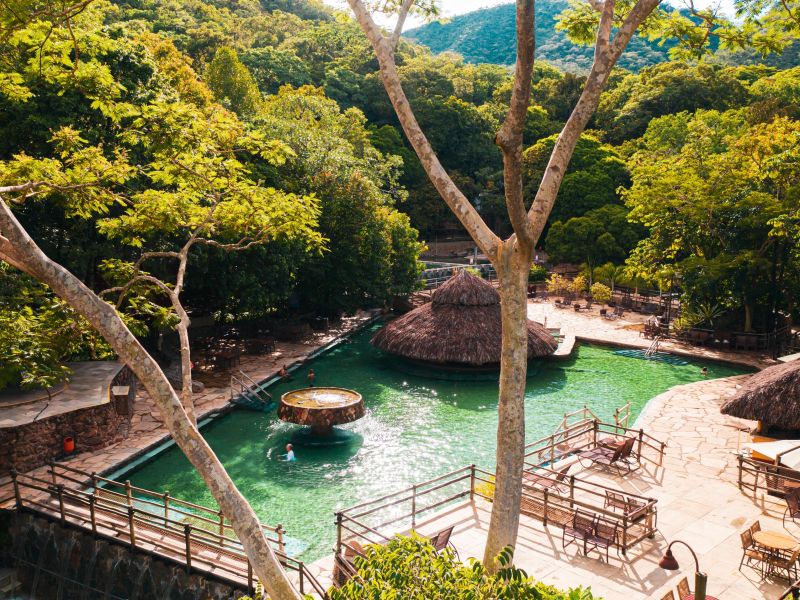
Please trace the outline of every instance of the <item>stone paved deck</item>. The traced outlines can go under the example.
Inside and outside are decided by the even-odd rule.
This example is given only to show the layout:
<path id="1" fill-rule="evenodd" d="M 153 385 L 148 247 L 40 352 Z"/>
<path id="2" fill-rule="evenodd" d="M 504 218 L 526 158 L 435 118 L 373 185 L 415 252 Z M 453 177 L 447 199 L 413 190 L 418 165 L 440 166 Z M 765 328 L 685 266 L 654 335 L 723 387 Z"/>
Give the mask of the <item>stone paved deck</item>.
<path id="1" fill-rule="evenodd" d="M 50 399 L 42 390 L 21 393 L 5 391 L 0 395 L 0 428 L 15 427 L 69 412 L 101 405 L 110 402 L 109 388 L 114 378 L 124 366 L 115 361 L 86 361 L 66 364 L 73 371 L 67 384 L 56 386 Z"/>

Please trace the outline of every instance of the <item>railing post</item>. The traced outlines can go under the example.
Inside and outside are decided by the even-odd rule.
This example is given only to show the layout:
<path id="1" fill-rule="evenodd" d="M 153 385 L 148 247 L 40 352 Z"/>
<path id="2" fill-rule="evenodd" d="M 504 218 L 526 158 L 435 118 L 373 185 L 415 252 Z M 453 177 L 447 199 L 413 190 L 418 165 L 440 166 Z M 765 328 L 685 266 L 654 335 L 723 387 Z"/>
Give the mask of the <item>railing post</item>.
<path id="1" fill-rule="evenodd" d="M 17 478 L 18 474 L 16 469 L 12 468 L 10 472 L 12 479 L 16 506 L 18 509 L 22 507 L 22 499 Z"/>
<path id="2" fill-rule="evenodd" d="M 255 593 L 253 582 L 253 572 L 252 565 L 247 558 L 247 582 L 248 592 L 252 595 L 256 594 Z"/>
<path id="3" fill-rule="evenodd" d="M 299 590 L 301 595 L 304 595 L 304 563 L 300 561 L 299 566 Z"/>
<path id="4" fill-rule="evenodd" d="M 337 555 L 341 553 L 342 539 L 342 526 L 343 516 L 341 512 L 337 512 L 336 515 L 337 539 L 336 553 Z"/>
<path id="5" fill-rule="evenodd" d="M 164 509 L 164 524 L 165 528 L 169 528 L 169 491 L 165 491 L 163 495 Z"/>
<path id="6" fill-rule="evenodd" d="M 49 460 L 48 465 L 50 468 L 51 478 L 53 486 L 57 485 L 57 476 L 55 470 L 55 461 L 53 460 Z"/>
<path id="7" fill-rule="evenodd" d="M 548 510 L 549 490 L 544 488 L 543 493 L 543 526 L 546 526 L 548 522 Z"/>
<path id="8" fill-rule="evenodd" d="M 125 480 L 125 489 L 128 506 L 132 506 L 132 493 L 131 484 L 129 480 Z"/>
<path id="9" fill-rule="evenodd" d="M 184 526 L 185 552 L 185 556 L 187 572 L 191 572 L 191 532 L 192 526 L 187 522 Z M 248 560 L 248 568 L 250 566 Z"/>
<path id="10" fill-rule="evenodd" d="M 743 456 L 740 454 L 737 455 L 738 469 L 738 486 L 741 491 L 743 483 Z"/>
<path id="11" fill-rule="evenodd" d="M 276 525 L 276 532 L 278 539 L 279 552 L 286 554 L 284 534 L 285 530 L 281 524 Z"/>
<path id="12" fill-rule="evenodd" d="M 134 547 L 136 546 L 135 525 L 135 510 L 132 506 L 128 506 L 128 518 L 129 524 L 131 545 Z"/>
<path id="13" fill-rule="evenodd" d="M 91 476 L 91 484 L 93 489 L 93 493 L 97 494 L 98 484 L 97 473 L 92 471 Z"/>
<path id="14" fill-rule="evenodd" d="M 470 502 L 474 501 L 475 486 L 476 478 L 476 467 L 473 463 L 470 467 Z"/>
<path id="15" fill-rule="evenodd" d="M 628 523 L 628 517 L 625 515 L 623 515 L 623 524 L 622 547 L 622 554 L 626 556 L 627 548 Z"/>
<path id="16" fill-rule="evenodd" d="M 60 520 L 62 527 L 65 523 L 65 512 L 64 501 L 63 496 L 64 488 L 63 484 L 59 484 L 56 486 L 59 504 Z"/>
<path id="17" fill-rule="evenodd" d="M 218 529 L 220 541 L 220 545 L 224 548 L 224 543 L 225 527 L 224 520 L 225 518 L 222 510 L 218 510 L 218 516 L 219 520 Z"/>
<path id="18" fill-rule="evenodd" d="M 89 498 L 89 507 L 91 527 L 93 535 L 96 535 L 97 531 L 96 517 L 95 510 L 95 495 L 90 495 Z"/>
<path id="19" fill-rule="evenodd" d="M 593 444 L 596 448 L 597 442 L 598 428 L 599 424 L 597 419 L 593 419 Z"/>
<path id="20" fill-rule="evenodd" d="M 639 458 L 641 459 L 642 455 L 642 449 L 644 432 L 643 429 L 640 429 L 638 435 L 638 448 L 637 453 Z"/>
<path id="21" fill-rule="evenodd" d="M 571 510 L 574 506 L 574 501 L 575 481 L 575 477 L 574 475 L 570 475 L 569 482 L 570 480 L 569 486 L 570 484 L 570 508 Z"/>
<path id="22" fill-rule="evenodd" d="M 412 498 L 411 500 L 412 504 L 411 509 L 412 529 L 414 529 L 416 525 L 416 489 L 417 487 L 415 483 L 412 487 Z"/>

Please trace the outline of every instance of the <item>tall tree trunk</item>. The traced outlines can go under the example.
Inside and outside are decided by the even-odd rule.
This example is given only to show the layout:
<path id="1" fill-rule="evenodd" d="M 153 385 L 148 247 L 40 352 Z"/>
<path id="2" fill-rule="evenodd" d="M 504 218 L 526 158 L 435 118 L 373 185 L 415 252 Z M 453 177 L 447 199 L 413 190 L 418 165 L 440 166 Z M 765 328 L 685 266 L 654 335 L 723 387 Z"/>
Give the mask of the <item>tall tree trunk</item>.
<path id="1" fill-rule="evenodd" d="M 256 575 L 262 582 L 272 600 L 300 600 L 299 596 L 286 575 L 263 533 L 258 517 L 239 491 L 210 447 L 188 417 L 171 385 L 161 369 L 126 326 L 112 306 L 101 299 L 62 266 L 49 259 L 39 248 L 19 223 L 4 201 L 0 198 L 0 258 L 46 284 L 92 325 L 112 347 L 122 361 L 128 365 L 142 383 L 163 416 L 164 422 L 178 445 L 201 476 L 242 543 Z"/>
<path id="2" fill-rule="evenodd" d="M 527 281 L 532 255 L 532 247 L 513 238 L 502 244 L 496 266 L 500 287 L 502 326 L 502 345 L 498 413 L 497 446 L 495 489 L 490 523 L 484 555 L 484 564 L 491 572 L 496 569 L 495 558 L 504 547 L 515 546 L 519 523 L 522 477 L 524 464 L 525 436 L 524 398 L 527 379 Z"/>

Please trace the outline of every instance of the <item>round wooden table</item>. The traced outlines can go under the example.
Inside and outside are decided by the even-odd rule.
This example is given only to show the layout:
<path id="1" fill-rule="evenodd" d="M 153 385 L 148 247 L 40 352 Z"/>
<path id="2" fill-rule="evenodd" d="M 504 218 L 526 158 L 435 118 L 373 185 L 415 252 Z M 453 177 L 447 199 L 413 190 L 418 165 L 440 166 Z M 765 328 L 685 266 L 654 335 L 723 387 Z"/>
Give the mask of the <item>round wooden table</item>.
<path id="1" fill-rule="evenodd" d="M 773 550 L 782 551 L 793 551 L 798 545 L 798 541 L 786 534 L 772 531 L 758 531 L 753 534 L 753 540 L 759 545 Z"/>

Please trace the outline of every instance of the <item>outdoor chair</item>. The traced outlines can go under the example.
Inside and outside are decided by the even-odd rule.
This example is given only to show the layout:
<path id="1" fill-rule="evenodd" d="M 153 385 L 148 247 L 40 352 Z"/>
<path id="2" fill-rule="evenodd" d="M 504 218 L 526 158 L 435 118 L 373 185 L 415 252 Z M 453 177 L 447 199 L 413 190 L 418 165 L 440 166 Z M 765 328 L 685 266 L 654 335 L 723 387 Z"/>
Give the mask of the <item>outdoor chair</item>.
<path id="1" fill-rule="evenodd" d="M 334 554 L 334 567 L 333 578 L 334 584 L 338 587 L 342 586 L 353 577 L 357 575 L 357 569 L 355 565 L 355 560 L 356 556 L 365 556 L 365 550 L 358 541 L 354 540 L 343 544 L 344 548 L 344 552 Z"/>
<path id="2" fill-rule="evenodd" d="M 751 568 L 758 569 L 763 579 L 764 573 L 764 564 L 767 558 L 765 553 L 758 549 L 753 539 L 753 535 L 752 530 L 748 529 L 740 533 L 742 549 L 742 557 L 740 561 L 739 569 L 741 572 L 742 566 L 747 566 Z"/>
<path id="3" fill-rule="evenodd" d="M 623 464 L 628 474 L 631 470 L 630 458 L 635 440 L 634 438 L 628 438 L 622 445 L 614 449 L 606 447 L 599 447 L 581 452 L 577 455 L 580 463 L 584 467 L 584 460 L 589 461 L 589 466 L 594 465 L 599 465 L 602 467 L 612 467 L 616 468 L 621 476 L 623 476 Z"/>
<path id="4" fill-rule="evenodd" d="M 678 583 L 677 588 L 677 592 L 679 600 L 683 600 L 692 594 L 689 587 L 688 580 L 685 576 Z"/>
<path id="5" fill-rule="evenodd" d="M 442 551 L 449 545 L 455 554 L 456 558 L 460 560 L 457 549 L 450 540 L 454 527 L 455 526 L 451 526 L 442 530 L 433 536 L 429 538 L 432 545 L 437 553 Z"/>
<path id="6" fill-rule="evenodd" d="M 551 473 L 550 476 L 542 476 L 527 472 L 523 472 L 523 483 L 527 485 L 536 486 L 543 489 L 552 489 L 562 494 L 563 485 L 571 465 L 567 465 L 567 466 L 558 471 L 554 477 Z"/>
<path id="7" fill-rule="evenodd" d="M 783 516 L 783 523 L 785 527 L 787 517 L 794 521 L 800 518 L 800 489 L 794 488 L 786 493 L 785 500 L 787 504 L 787 508 Z"/>
<path id="8" fill-rule="evenodd" d="M 761 531 L 761 525 L 759 520 L 756 520 L 749 528 L 749 530 L 751 534 L 752 535 L 760 531 Z"/>
<path id="9" fill-rule="evenodd" d="M 594 528 L 591 534 L 586 540 L 587 550 L 597 549 L 602 552 L 604 549 L 606 557 L 606 562 L 609 562 L 609 551 L 610 547 L 616 544 L 618 537 L 619 524 L 599 517 L 595 519 Z M 619 547 L 617 550 L 619 554 Z"/>
<path id="10" fill-rule="evenodd" d="M 798 578 L 798 560 L 800 557 L 800 547 L 788 555 L 776 555 L 767 559 L 771 573 L 782 577 L 785 571 L 787 580 L 794 581 Z"/>
<path id="11" fill-rule="evenodd" d="M 571 521 L 566 524 L 563 531 L 562 540 L 562 549 L 565 550 L 568 545 L 572 543 L 582 543 L 584 556 L 586 554 L 587 548 L 587 541 L 594 531 L 594 516 L 590 513 L 578 510 L 572 516 Z"/>
<path id="12" fill-rule="evenodd" d="M 613 510 L 621 510 L 631 523 L 635 523 L 648 516 L 647 503 L 639 499 L 624 495 L 615 491 L 606 490 L 605 495 L 604 508 L 610 508 Z M 656 524 L 651 524 L 653 528 Z"/>
<path id="13" fill-rule="evenodd" d="M 675 600 L 675 598 L 673 590 L 669 590 L 661 599 L 662 600 Z"/>

